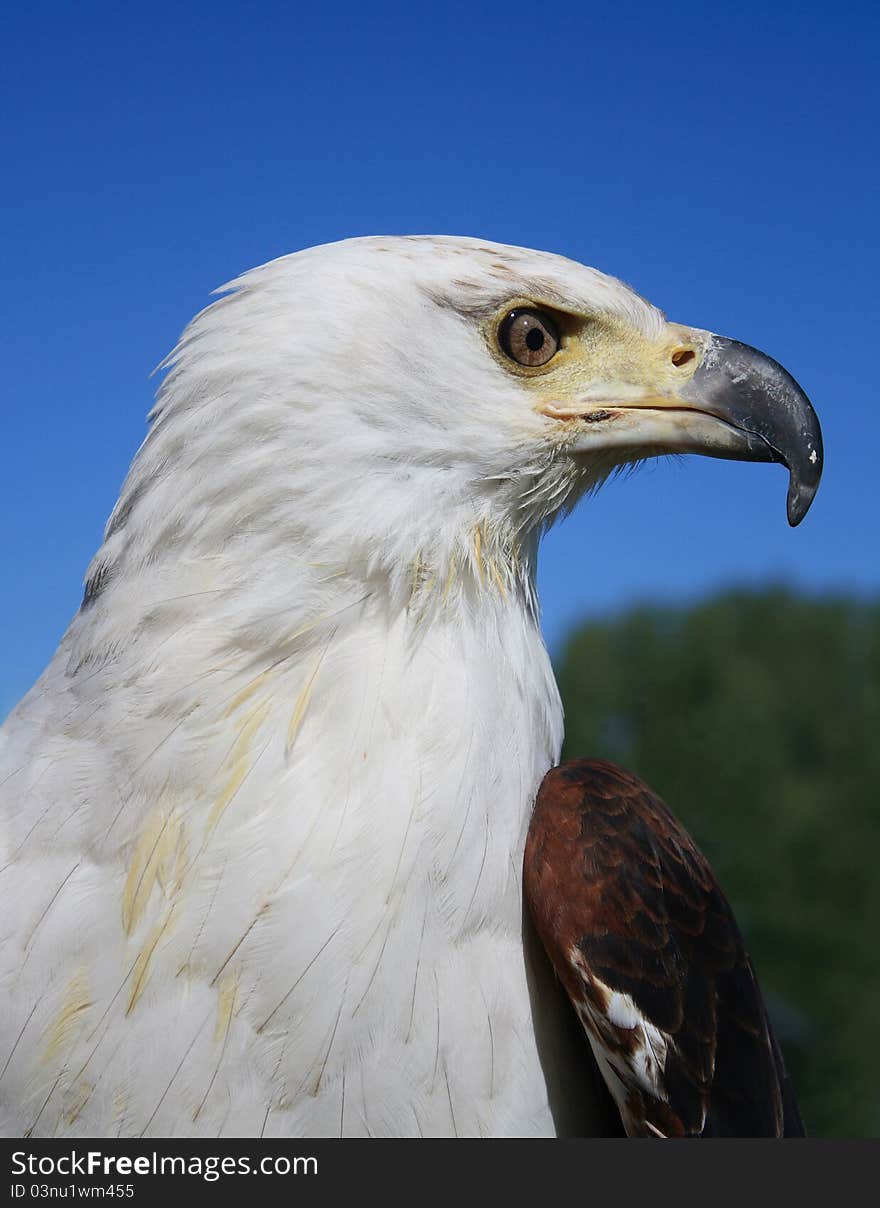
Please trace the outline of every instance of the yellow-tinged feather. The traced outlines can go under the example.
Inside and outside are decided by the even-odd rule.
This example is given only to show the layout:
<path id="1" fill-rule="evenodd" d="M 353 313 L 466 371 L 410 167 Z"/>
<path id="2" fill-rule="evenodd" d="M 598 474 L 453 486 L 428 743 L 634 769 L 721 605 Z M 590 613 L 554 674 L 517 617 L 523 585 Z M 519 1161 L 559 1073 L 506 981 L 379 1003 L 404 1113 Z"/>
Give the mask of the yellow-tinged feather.
<path id="1" fill-rule="evenodd" d="M 132 971 L 132 985 L 126 1010 L 126 1015 L 130 1014 L 142 994 L 147 982 L 151 963 L 155 950 L 164 934 L 169 930 L 175 911 L 176 906 L 172 905 L 162 922 L 152 929 L 140 951 Z"/>
<path id="2" fill-rule="evenodd" d="M 169 896 L 179 888 L 186 859 L 186 836 L 183 824 L 175 809 L 169 805 L 167 797 L 163 795 L 158 804 L 149 816 L 134 849 L 122 897 L 122 922 L 126 934 L 131 934 L 138 924 L 150 899 L 154 886 L 157 882 L 165 895 Z"/>
<path id="3" fill-rule="evenodd" d="M 490 559 L 489 564 L 490 572 L 493 579 L 498 588 L 501 595 L 505 598 L 507 594 L 504 582 L 497 565 L 494 559 Z"/>
<path id="4" fill-rule="evenodd" d="M 76 1035 L 85 1020 L 86 1011 L 92 1006 L 89 978 L 85 969 L 78 969 L 68 982 L 58 1012 L 46 1030 L 44 1039 L 43 1060 L 48 1063 L 59 1053 L 69 1050 Z"/>
<path id="5" fill-rule="evenodd" d="M 211 809 L 206 825 L 206 836 L 212 833 L 228 805 L 238 791 L 246 776 L 249 769 L 249 761 L 246 756 L 242 756 L 236 761 L 222 790 Z"/>
<path id="6" fill-rule="evenodd" d="M 217 1017 L 214 1035 L 214 1043 L 220 1043 L 225 1037 L 230 1027 L 237 999 L 240 979 L 239 971 L 235 970 L 224 977 L 218 987 Z"/>
<path id="7" fill-rule="evenodd" d="M 188 868 L 188 851 L 185 828 L 181 822 L 179 829 L 179 836 L 175 851 L 173 869 L 170 862 L 162 862 L 157 869 L 157 879 L 166 898 L 170 898 L 177 894 L 182 886 L 185 874 Z"/>
<path id="8" fill-rule="evenodd" d="M 65 1109 L 66 1119 L 68 1125 L 74 1124 L 93 1093 L 95 1084 L 82 1079 L 75 1084 L 67 1098 Z"/>
<path id="9" fill-rule="evenodd" d="M 292 748 L 300 729 L 313 692 L 314 687 L 323 658 L 323 652 L 315 660 L 313 666 L 295 703 L 288 727 L 286 739 L 286 752 L 289 753 Z"/>
<path id="10" fill-rule="evenodd" d="M 474 557 L 480 585 L 484 585 L 483 547 L 482 526 L 478 526 L 474 531 L 473 540 Z"/>
<path id="11" fill-rule="evenodd" d="M 267 700 L 255 706 L 246 717 L 227 761 L 230 770 L 226 783 L 212 807 L 207 820 L 205 830 L 206 838 L 213 832 L 225 810 L 240 788 L 251 767 L 250 756 L 251 742 L 265 719 L 271 706 L 271 702 Z"/>
<path id="12" fill-rule="evenodd" d="M 442 600 L 445 605 L 452 590 L 455 580 L 456 567 L 454 559 L 450 559 L 448 572 L 442 595 Z"/>
<path id="13" fill-rule="evenodd" d="M 292 644 L 327 620 L 329 614 L 319 616 L 304 624 L 283 639 L 283 644 L 285 647 Z"/>
<path id="14" fill-rule="evenodd" d="M 267 668 L 246 685 L 233 699 L 223 715 L 224 717 L 228 718 L 259 689 L 259 688 L 273 673 L 273 668 Z"/>
<path id="15" fill-rule="evenodd" d="M 130 1100 L 130 1091 L 125 1087 L 120 1087 L 115 1090 L 113 1098 L 114 1123 L 123 1122 L 127 1113 Z"/>
<path id="16" fill-rule="evenodd" d="M 253 738 L 265 719 L 272 701 L 265 700 L 253 708 L 245 719 L 230 755 L 230 762 L 235 762 L 248 753 Z"/>

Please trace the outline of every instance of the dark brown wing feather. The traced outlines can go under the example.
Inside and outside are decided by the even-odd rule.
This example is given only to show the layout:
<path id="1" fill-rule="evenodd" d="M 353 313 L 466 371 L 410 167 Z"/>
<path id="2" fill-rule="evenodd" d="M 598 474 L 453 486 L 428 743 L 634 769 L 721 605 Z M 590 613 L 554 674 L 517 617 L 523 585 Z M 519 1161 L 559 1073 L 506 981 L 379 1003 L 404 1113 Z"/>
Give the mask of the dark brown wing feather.
<path id="1" fill-rule="evenodd" d="M 803 1136 L 803 1127 L 745 947 L 731 909 L 703 855 L 664 804 L 640 779 L 604 760 L 576 760 L 552 770 L 542 782 L 529 832 L 524 863 L 524 890 L 537 931 L 580 1018 L 630 1136 Z"/>

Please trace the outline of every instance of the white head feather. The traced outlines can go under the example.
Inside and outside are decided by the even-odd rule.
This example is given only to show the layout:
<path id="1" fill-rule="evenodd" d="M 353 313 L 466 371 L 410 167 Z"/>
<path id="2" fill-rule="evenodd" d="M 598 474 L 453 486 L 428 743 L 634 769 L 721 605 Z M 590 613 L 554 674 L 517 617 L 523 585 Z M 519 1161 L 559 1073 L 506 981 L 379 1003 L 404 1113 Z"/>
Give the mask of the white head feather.
<path id="1" fill-rule="evenodd" d="M 474 530 L 483 524 L 500 547 L 521 546 L 581 490 L 596 468 L 562 456 L 525 382 L 505 370 L 488 348 L 482 323 L 509 299 L 539 297 L 594 314 L 617 316 L 653 338 L 664 326 L 659 313 L 621 283 L 558 256 L 456 238 L 359 238 L 287 256 L 247 273 L 192 322 L 164 366 L 170 370 L 151 416 L 152 428 L 133 465 L 89 576 L 106 592 L 114 578 L 167 576 L 175 565 L 219 557 L 225 565 L 228 587 L 265 575 L 280 581 L 300 555 L 341 566 L 365 581 L 384 576 L 397 603 L 408 600 L 412 564 L 420 557 L 440 566 L 471 555 Z"/>

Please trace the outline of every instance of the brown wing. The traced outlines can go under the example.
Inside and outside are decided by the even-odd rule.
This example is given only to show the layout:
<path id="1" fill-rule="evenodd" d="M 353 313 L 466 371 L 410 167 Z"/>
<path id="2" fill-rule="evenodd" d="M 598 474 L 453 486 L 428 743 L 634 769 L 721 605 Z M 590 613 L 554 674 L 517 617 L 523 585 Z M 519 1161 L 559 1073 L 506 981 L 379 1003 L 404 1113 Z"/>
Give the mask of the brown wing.
<path id="1" fill-rule="evenodd" d="M 803 1127 L 746 950 L 732 912 L 705 858 L 665 805 L 640 779 L 603 760 L 576 760 L 553 769 L 542 782 L 529 831 L 524 864 L 524 887 L 535 926 L 586 1032 L 600 1068 L 630 1136 L 803 1136 Z"/>

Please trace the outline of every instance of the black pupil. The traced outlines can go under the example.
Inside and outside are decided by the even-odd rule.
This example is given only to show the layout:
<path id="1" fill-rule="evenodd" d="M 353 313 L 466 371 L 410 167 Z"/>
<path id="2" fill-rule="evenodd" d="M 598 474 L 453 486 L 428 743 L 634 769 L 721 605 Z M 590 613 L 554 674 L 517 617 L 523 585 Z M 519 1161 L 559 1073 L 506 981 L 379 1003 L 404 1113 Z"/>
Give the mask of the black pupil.
<path id="1" fill-rule="evenodd" d="M 545 335 L 543 331 L 540 327 L 535 326 L 528 331 L 525 337 L 525 342 L 528 348 L 532 351 L 538 351 L 543 347 L 545 340 Z"/>

